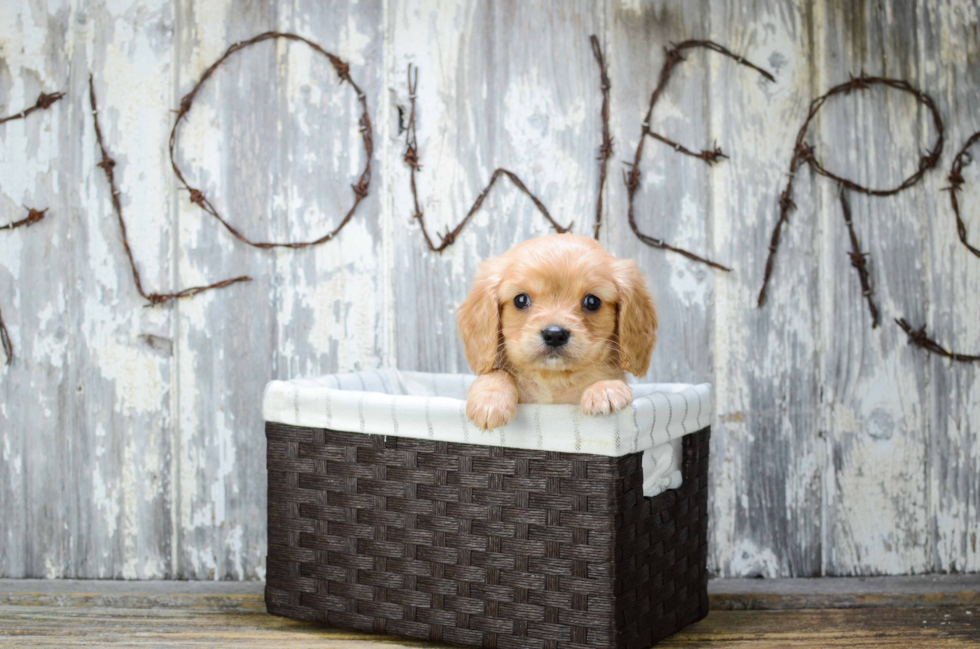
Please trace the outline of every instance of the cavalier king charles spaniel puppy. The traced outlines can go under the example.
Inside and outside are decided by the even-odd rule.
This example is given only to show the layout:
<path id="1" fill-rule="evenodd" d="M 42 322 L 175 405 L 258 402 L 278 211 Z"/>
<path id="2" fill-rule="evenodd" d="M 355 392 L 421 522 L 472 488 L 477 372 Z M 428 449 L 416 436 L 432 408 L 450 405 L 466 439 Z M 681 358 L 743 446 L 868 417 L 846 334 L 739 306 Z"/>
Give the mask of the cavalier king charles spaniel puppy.
<path id="1" fill-rule="evenodd" d="M 507 424 L 513 418 L 518 403 L 579 404 L 587 414 L 596 415 L 618 411 L 631 403 L 634 395 L 625 381 L 625 371 L 639 377 L 646 373 L 656 341 L 657 313 L 645 281 L 634 261 L 616 259 L 591 238 L 567 232 L 530 239 L 500 256 L 483 262 L 466 301 L 458 308 L 457 320 L 467 362 L 477 376 L 468 393 L 466 415 L 479 427 L 490 430 Z"/>

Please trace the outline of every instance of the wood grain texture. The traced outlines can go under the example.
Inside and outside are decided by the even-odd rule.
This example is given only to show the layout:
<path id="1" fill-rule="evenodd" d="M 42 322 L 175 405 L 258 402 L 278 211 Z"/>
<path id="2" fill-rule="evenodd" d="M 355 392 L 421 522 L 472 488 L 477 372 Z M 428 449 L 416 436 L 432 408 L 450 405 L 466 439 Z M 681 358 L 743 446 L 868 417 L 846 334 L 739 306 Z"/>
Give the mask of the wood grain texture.
<path id="1" fill-rule="evenodd" d="M 0 635 L 6 647 L 120 646 L 132 647 L 234 647 L 243 649 L 275 646 L 291 649 L 357 649 L 411 647 L 433 647 L 432 643 L 335 630 L 312 623 L 289 620 L 268 615 L 261 610 L 244 612 L 178 611 L 167 609 L 136 609 L 93 607 L 54 609 L 44 606 L 0 606 Z M 953 648 L 975 647 L 980 638 L 976 615 L 961 609 L 923 608 L 919 609 L 863 609 L 779 611 L 714 611 L 704 620 L 659 643 L 657 647 L 740 647 L 754 649 L 798 647 Z"/>
<path id="2" fill-rule="evenodd" d="M 901 565 L 910 573 L 928 570 L 932 539 L 928 529 L 928 417 L 931 383 L 931 362 L 909 351 L 905 334 L 886 317 L 880 330 L 872 330 L 856 273 L 847 261 L 848 237 L 838 197 L 839 188 L 821 178 L 815 182 L 822 201 L 821 305 L 822 333 L 821 384 L 823 388 L 822 421 L 828 436 L 826 499 L 825 537 L 832 549 L 823 559 L 826 574 L 891 574 Z M 825 164 L 874 189 L 895 187 L 915 170 L 921 152 L 930 147 L 936 136 L 929 127 L 929 117 L 909 94 L 876 88 L 825 104 L 813 139 Z M 875 298 L 887 313 L 912 312 L 917 321 L 930 311 L 931 298 L 923 260 L 927 260 L 929 206 L 941 206 L 939 189 L 945 181 L 940 174 L 931 174 L 923 182 L 892 197 L 881 198 L 849 194 L 856 230 L 864 251 L 869 251 Z M 872 2 L 853 2 L 840 12 L 827 12 L 823 18 L 829 26 L 817 48 L 818 61 L 848 60 L 853 68 L 873 75 L 907 79 L 919 86 L 918 24 L 914 5 L 885 7 Z M 843 70 L 824 82 L 828 86 L 847 80 Z"/>
<path id="3" fill-rule="evenodd" d="M 766 257 L 770 230 L 777 217 L 777 200 L 785 184 L 794 139 L 822 74 L 813 58 L 814 21 L 812 5 L 783 2 L 758 3 L 756 20 L 746 21 L 741 2 L 712 3 L 711 37 L 774 73 L 776 83 L 769 83 L 716 57 L 711 59 L 712 132 L 719 134 L 721 146 L 733 156 L 713 171 L 713 240 L 717 242 L 718 256 L 730 261 L 737 269 L 728 276 L 716 278 L 714 383 L 716 387 L 716 416 L 723 427 L 720 448 L 713 449 L 712 562 L 721 575 L 772 577 L 782 575 L 811 576 L 820 574 L 824 543 L 821 533 L 821 482 L 824 477 L 817 405 L 821 397 L 816 367 L 820 353 L 817 305 L 819 233 L 815 217 L 819 209 L 807 172 L 798 184 L 795 200 L 799 207 L 784 238 L 784 253 L 777 261 L 769 300 L 764 308 L 754 308 Z"/>
<path id="4" fill-rule="evenodd" d="M 904 316 L 950 348 L 980 352 L 980 262 L 960 244 L 944 187 L 953 152 L 980 126 L 980 0 L 901 3 L 829 0 L 676 0 L 549 3 L 368 0 L 352 3 L 137 0 L 56 4 L 17 0 L 0 17 L 0 115 L 31 105 L 40 91 L 69 93 L 49 110 L 0 126 L 0 223 L 23 217 L 24 206 L 51 209 L 41 224 L 0 235 L 0 302 L 19 358 L 0 370 L 0 577 L 261 579 L 265 570 L 265 475 L 260 396 L 266 381 L 388 365 L 423 371 L 465 371 L 453 316 L 481 260 L 551 230 L 530 201 L 502 178 L 458 240 L 441 255 L 428 252 L 412 211 L 399 108 L 407 107 L 406 65 L 418 65 L 419 194 L 431 235 L 459 222 L 498 166 L 515 171 L 561 223 L 592 233 L 601 138 L 599 74 L 587 39 L 597 34 L 610 67 L 613 150 L 605 194 L 601 241 L 615 254 L 636 258 L 658 297 L 662 330 L 648 380 L 714 383 L 710 570 L 719 576 L 853 575 L 980 571 L 980 377 L 976 366 L 951 363 L 910 347 L 891 319 Z M 367 96 L 376 141 L 370 195 L 337 240 L 312 249 L 267 251 L 244 246 L 176 189 L 165 153 L 173 107 L 230 44 L 266 30 L 295 31 L 343 58 Z M 177 157 L 189 178 L 248 236 L 276 240 L 313 238 L 332 228 L 354 198 L 350 187 L 363 163 L 354 93 L 302 43 L 266 42 L 235 54 L 204 87 L 182 127 Z M 796 133 L 813 98 L 860 71 L 905 79 L 933 96 L 948 128 L 941 164 L 916 186 L 890 198 L 850 195 L 856 228 L 869 262 L 883 325 L 871 330 L 833 182 L 802 170 L 765 308 L 753 307 Z M 875 186 L 893 186 L 911 171 L 934 137 L 929 117 L 901 92 L 877 90 L 839 98 L 823 107 L 807 138 L 828 167 Z M 623 176 L 668 44 L 691 38 L 711 38 L 774 73 L 775 84 L 717 55 L 694 50 L 677 70 L 654 112 L 652 127 L 695 150 L 718 144 L 731 157 L 711 167 L 652 140 L 646 143 L 636 214 L 642 230 L 735 268 L 727 275 L 640 243 L 629 229 Z M 98 158 L 86 92 L 89 72 L 94 76 L 102 126 L 116 169 L 136 261 L 150 290 L 173 290 L 248 273 L 255 280 L 155 309 L 143 308 L 129 274 Z M 980 239 L 980 172 L 976 163 L 964 169 L 963 216 L 972 240 Z"/>
<path id="5" fill-rule="evenodd" d="M 69 99 L 64 98 L 49 109 L 0 127 L 0 222 L 6 223 L 25 217 L 25 206 L 50 209 L 45 220 L 31 227 L 0 233 L 0 305 L 19 359 L 16 373 L 11 366 L 0 366 L 0 522 L 0 573 L 11 576 L 64 574 L 70 551 L 65 531 L 70 515 L 63 497 L 71 482 L 66 474 L 72 450 L 68 443 L 71 426 L 71 323 L 64 315 L 72 281 L 70 263 L 50 264 L 51 259 L 67 260 L 74 245 L 68 229 L 77 212 L 61 181 L 74 175 L 70 151 Z M 13 11 L 5 9 L 0 18 L 3 33 L 12 33 L 18 24 L 35 37 L 21 46 L 4 50 L 0 63 L 0 114 L 8 115 L 31 105 L 41 91 L 67 90 L 67 66 L 60 53 L 70 35 L 64 7 L 48 13 L 43 2 L 22 4 Z"/>
<path id="6" fill-rule="evenodd" d="M 930 431 L 927 452 L 929 467 L 929 522 L 932 539 L 931 570 L 980 572 L 980 422 L 980 373 L 977 367 L 959 367 L 931 358 L 932 389 L 930 394 L 928 427 Z M 920 30 L 918 45 L 921 63 L 920 84 L 935 93 L 947 119 L 950 156 L 944 156 L 942 178 L 931 178 L 930 187 L 945 187 L 952 156 L 980 126 L 980 117 L 975 108 L 980 100 L 980 40 L 975 37 L 980 11 L 976 3 L 966 7 L 949 2 L 938 3 L 918 2 L 916 15 Z M 933 298 L 930 313 L 916 315 L 928 321 L 934 334 L 963 349 L 977 345 L 976 323 L 980 322 L 980 262 L 960 242 L 950 221 L 955 218 L 948 201 L 925 202 L 923 213 L 930 215 L 928 232 L 929 290 Z M 966 182 L 960 196 L 966 210 L 970 237 L 980 235 L 980 165 L 974 163 L 963 171 Z M 980 154 L 974 147 L 974 158 Z"/>
<path id="7" fill-rule="evenodd" d="M 258 584 L 163 582 L 46 582 L 0 581 L 0 638 L 6 646 L 144 646 L 325 647 L 329 649 L 433 646 L 428 643 L 326 628 L 319 624 L 294 621 L 265 614 Z M 965 579 L 948 578 L 935 584 L 923 583 L 922 578 L 882 580 L 723 580 L 712 583 L 712 612 L 702 621 L 663 641 L 659 646 L 790 647 L 971 647 L 980 640 L 977 599 L 954 599 Z M 897 584 L 916 593 L 906 598 L 890 589 Z M 831 584 L 838 584 L 844 595 L 835 598 Z M 921 599 L 922 594 L 934 596 L 931 600 Z M 748 587 L 740 582 L 763 585 Z M 869 588 L 866 581 L 878 582 Z"/>
<path id="8" fill-rule="evenodd" d="M 246 273 L 254 281 L 178 303 L 174 308 L 177 320 L 175 340 L 179 378 L 177 387 L 173 477 L 175 577 L 191 579 L 237 579 L 261 577 L 264 563 L 264 512 L 252 503 L 264 502 L 264 438 L 257 433 L 261 420 L 255 386 L 241 380 L 248 372 L 272 376 L 276 335 L 276 292 L 274 255 L 242 245 L 181 193 L 172 192 L 179 239 L 174 243 L 179 272 L 176 279 L 181 285 L 195 285 Z M 280 43 L 266 42 L 238 53 L 226 63 L 199 95 L 181 134 L 179 155 L 192 183 L 199 183 L 221 213 L 253 237 L 267 240 L 277 237 L 277 201 L 285 163 L 283 145 L 278 136 L 283 82 L 276 56 Z M 277 27 L 277 5 L 210 2 L 181 4 L 179 67 L 174 80 L 179 97 L 188 92 L 203 72 L 231 43 Z"/>

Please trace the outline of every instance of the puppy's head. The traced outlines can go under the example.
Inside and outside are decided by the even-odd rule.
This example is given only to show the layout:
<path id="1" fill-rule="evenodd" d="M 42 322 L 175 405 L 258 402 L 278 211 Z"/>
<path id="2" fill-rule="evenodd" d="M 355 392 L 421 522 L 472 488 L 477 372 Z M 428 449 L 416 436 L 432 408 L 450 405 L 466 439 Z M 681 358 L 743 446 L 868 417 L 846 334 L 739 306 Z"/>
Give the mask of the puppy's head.
<path id="1" fill-rule="evenodd" d="M 468 363 L 475 373 L 482 374 L 505 365 L 519 371 L 574 371 L 599 364 L 614 363 L 638 377 L 646 373 L 656 341 L 657 315 L 644 279 L 633 260 L 617 260 L 592 239 L 574 233 L 544 236 L 526 241 L 500 256 L 482 263 L 469 295 L 458 311 L 458 325 Z"/>

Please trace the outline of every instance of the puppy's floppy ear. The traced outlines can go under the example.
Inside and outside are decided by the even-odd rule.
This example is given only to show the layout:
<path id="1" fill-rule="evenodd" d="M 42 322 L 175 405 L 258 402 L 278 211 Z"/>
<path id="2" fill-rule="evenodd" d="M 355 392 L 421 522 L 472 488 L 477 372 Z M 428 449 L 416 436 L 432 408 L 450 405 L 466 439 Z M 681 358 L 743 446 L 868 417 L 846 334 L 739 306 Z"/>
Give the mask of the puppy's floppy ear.
<path id="1" fill-rule="evenodd" d="M 633 260 L 616 260 L 615 265 L 615 276 L 619 291 L 617 328 L 619 341 L 621 368 L 638 377 L 644 376 L 648 370 L 652 352 L 656 344 L 658 321 L 654 303 L 644 278 Z"/>
<path id="2" fill-rule="evenodd" d="M 457 325 L 464 347 L 464 353 L 471 370 L 478 375 L 489 373 L 496 366 L 499 331 L 499 314 L 498 290 L 502 275 L 503 263 L 498 258 L 485 261 L 481 264 L 467 299 L 457 309 Z"/>

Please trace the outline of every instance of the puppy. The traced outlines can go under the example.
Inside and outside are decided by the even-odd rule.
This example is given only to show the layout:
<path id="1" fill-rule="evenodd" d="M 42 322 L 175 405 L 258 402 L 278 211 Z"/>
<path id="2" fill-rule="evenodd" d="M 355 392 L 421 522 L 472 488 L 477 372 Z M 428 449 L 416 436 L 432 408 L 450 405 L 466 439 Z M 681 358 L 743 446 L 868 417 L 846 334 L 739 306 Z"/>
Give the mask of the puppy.
<path id="1" fill-rule="evenodd" d="M 466 415 L 482 429 L 492 429 L 509 423 L 519 403 L 579 404 L 587 414 L 598 415 L 621 410 L 633 401 L 632 391 L 625 381 L 624 371 L 640 377 L 646 373 L 656 341 L 657 315 L 651 295 L 634 261 L 616 259 L 591 238 L 574 234 L 555 234 L 528 240 L 496 258 L 483 262 L 467 299 L 457 310 L 457 322 L 468 364 L 478 377 L 469 389 Z"/>

